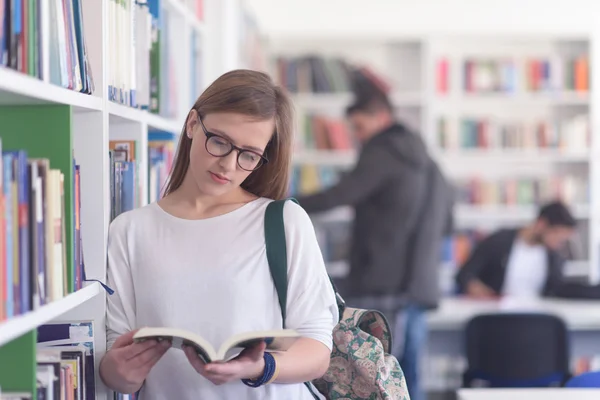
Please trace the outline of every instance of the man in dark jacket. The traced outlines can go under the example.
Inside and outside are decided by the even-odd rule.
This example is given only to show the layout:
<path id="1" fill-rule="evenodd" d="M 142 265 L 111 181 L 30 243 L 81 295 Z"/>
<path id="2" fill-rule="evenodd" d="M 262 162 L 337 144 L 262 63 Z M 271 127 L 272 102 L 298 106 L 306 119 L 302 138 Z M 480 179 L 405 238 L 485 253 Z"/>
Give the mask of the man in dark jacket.
<path id="1" fill-rule="evenodd" d="M 318 194 L 297 198 L 301 206 L 309 213 L 322 212 L 342 205 L 353 206 L 355 213 L 350 251 L 350 273 L 339 289 L 349 306 L 382 310 L 396 327 L 394 355 L 399 359 L 406 377 L 411 399 L 416 400 L 425 399 L 418 382 L 419 358 L 426 338 L 425 309 L 436 307 L 440 296 L 438 272 L 443 237 L 450 231 L 453 194 L 436 164 L 430 157 L 420 136 L 411 132 L 394 119 L 391 105 L 385 95 L 375 93 L 369 96 L 363 96 L 347 109 L 347 116 L 355 134 L 362 145 L 356 166 L 334 186 Z"/>
<path id="2" fill-rule="evenodd" d="M 535 221 L 520 229 L 502 229 L 492 234 L 478 244 L 457 275 L 457 282 L 460 292 L 474 298 L 492 298 L 500 296 L 557 297 L 584 298 L 597 297 L 598 291 L 597 287 L 565 282 L 562 273 L 565 260 L 558 252 L 575 233 L 576 221 L 565 205 L 559 202 L 552 202 L 542 207 Z"/>

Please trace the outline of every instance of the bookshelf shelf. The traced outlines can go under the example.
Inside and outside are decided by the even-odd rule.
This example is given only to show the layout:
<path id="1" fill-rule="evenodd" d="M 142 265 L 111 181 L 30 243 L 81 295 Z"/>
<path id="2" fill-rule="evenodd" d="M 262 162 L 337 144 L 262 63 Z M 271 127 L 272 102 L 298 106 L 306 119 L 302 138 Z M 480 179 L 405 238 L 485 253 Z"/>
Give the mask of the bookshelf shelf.
<path id="1" fill-rule="evenodd" d="M 144 123 L 150 127 L 175 133 L 179 132 L 182 125 L 178 123 L 174 120 L 157 115 L 144 110 L 138 109 L 115 103 L 110 102 L 108 105 L 109 121 L 116 124 L 133 122 Z"/>
<path id="2" fill-rule="evenodd" d="M 180 123 L 174 119 L 170 119 L 162 117 L 158 115 L 150 113 L 146 113 L 146 122 L 149 128 L 152 128 L 160 130 L 168 131 L 172 133 L 179 134 L 181 129 L 183 125 L 183 121 Z"/>
<path id="3" fill-rule="evenodd" d="M 334 209 L 333 210 L 315 215 L 314 218 L 320 222 L 347 222 L 351 221 L 354 215 L 354 212 L 352 208 L 347 206 L 342 206 Z"/>
<path id="4" fill-rule="evenodd" d="M 340 93 L 298 93 L 293 96 L 297 107 L 301 109 L 314 110 L 326 109 L 344 112 L 343 108 L 350 104 L 352 97 L 350 93 L 338 92 Z M 417 92 L 395 92 L 390 95 L 392 101 L 395 106 L 415 107 L 423 105 L 423 97 L 421 93 Z"/>
<path id="5" fill-rule="evenodd" d="M 585 106 L 589 105 L 590 99 L 589 93 L 585 92 L 549 92 L 547 93 L 465 93 L 454 95 L 439 94 L 436 100 L 440 105 L 449 104 L 465 103 L 469 105 L 473 103 L 479 103 L 495 105 L 497 103 L 504 105 L 510 105 L 519 106 L 528 105 L 551 106 Z"/>
<path id="6" fill-rule="evenodd" d="M 4 67 L 0 67 L 0 105 L 13 105 L 50 104 L 60 104 L 73 106 L 75 112 L 95 111 L 99 111 L 103 109 L 103 103 L 101 98 L 93 95 L 88 95 L 47 83 L 40 80 Z"/>
<path id="7" fill-rule="evenodd" d="M 538 163 L 587 163 L 590 159 L 590 151 L 572 151 L 529 149 L 520 150 L 506 149 L 501 150 L 475 149 L 448 150 L 444 149 L 438 149 L 433 152 L 438 159 L 445 163 L 459 163 L 463 162 L 474 163 L 478 162 L 495 163 L 513 163 L 517 162 Z"/>
<path id="8" fill-rule="evenodd" d="M 10 319 L 0 324 L 0 346 L 1 346 L 23 335 L 41 325 L 52 320 L 85 303 L 99 294 L 102 289 L 99 283 L 93 281 L 93 283 L 61 299 L 41 307 L 37 310 Z"/>
<path id="9" fill-rule="evenodd" d="M 146 121 L 148 113 L 146 111 L 111 102 L 107 102 L 107 108 L 110 122 L 119 123 L 133 122 L 137 122 L 141 123 Z"/>

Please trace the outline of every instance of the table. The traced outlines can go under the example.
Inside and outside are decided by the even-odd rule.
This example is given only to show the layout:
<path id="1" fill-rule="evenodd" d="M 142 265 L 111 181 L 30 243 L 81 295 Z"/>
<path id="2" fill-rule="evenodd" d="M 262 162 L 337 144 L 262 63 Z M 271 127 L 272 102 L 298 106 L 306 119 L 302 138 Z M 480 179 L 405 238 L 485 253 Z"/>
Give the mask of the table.
<path id="1" fill-rule="evenodd" d="M 572 400 L 595 400 L 600 399 L 600 389 L 569 389 L 554 388 L 550 389 L 462 389 L 456 392 L 458 396 L 457 400 Z"/>

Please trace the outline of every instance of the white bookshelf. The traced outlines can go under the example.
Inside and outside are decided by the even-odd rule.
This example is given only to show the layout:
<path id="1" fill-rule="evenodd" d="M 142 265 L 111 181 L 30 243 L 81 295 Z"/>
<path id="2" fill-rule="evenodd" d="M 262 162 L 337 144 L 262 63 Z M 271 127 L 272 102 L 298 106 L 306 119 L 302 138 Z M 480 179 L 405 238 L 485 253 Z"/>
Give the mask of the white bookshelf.
<path id="1" fill-rule="evenodd" d="M 237 24 L 236 13 L 243 12 L 244 3 L 240 0 L 203 0 L 203 19 L 199 20 L 191 8 L 196 0 L 161 0 L 166 17 L 171 20 L 169 25 L 177 88 L 177 113 L 172 117 L 165 117 L 109 101 L 107 84 L 109 75 L 111 51 L 108 41 L 108 0 L 82 0 L 86 43 L 96 91 L 90 96 L 59 87 L 0 66 L 0 107 L 7 105 L 55 104 L 72 106 L 72 127 L 74 156 L 81 169 L 81 208 L 82 232 L 87 278 L 106 282 L 106 258 L 107 236 L 110 218 L 109 159 L 109 141 L 116 139 L 136 139 L 140 166 L 139 173 L 143 201 L 142 205 L 146 203 L 148 190 L 147 180 L 148 166 L 147 154 L 148 132 L 151 128 L 179 134 L 188 111 L 192 105 L 190 89 L 186 78 L 190 73 L 190 36 L 193 31 L 199 33 L 202 55 L 199 59 L 201 74 L 200 78 L 202 88 L 228 69 L 242 66 L 237 54 L 231 55 L 244 39 L 229 34 L 222 27 Z M 112 399 L 111 393 L 102 383 L 98 375 L 98 365 L 106 350 L 105 318 L 107 294 L 98 282 L 91 282 L 80 290 L 36 310 L 0 323 L 0 346 L 50 321 L 90 320 L 94 321 L 96 373 L 96 399 L 103 400 Z"/>

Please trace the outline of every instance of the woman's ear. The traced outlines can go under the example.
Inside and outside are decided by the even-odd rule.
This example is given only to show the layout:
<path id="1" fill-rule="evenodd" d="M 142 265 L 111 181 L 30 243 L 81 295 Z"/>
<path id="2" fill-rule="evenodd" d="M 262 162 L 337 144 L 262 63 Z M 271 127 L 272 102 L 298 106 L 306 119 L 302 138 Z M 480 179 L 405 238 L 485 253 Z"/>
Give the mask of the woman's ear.
<path id="1" fill-rule="evenodd" d="M 186 124 L 186 130 L 185 134 L 189 137 L 187 138 L 193 139 L 193 135 L 198 124 L 199 116 L 198 112 L 194 109 L 192 109 L 188 115 L 187 121 Z"/>

